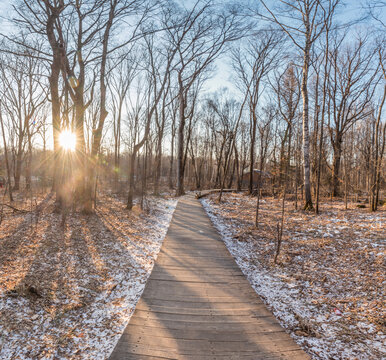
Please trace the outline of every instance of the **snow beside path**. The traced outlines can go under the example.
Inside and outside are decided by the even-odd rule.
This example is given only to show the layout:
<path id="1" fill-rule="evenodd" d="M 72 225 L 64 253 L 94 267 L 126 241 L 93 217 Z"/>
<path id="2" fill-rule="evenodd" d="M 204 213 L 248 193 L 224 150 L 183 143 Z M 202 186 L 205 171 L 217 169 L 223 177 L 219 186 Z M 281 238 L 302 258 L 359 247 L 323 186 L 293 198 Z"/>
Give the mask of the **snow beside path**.
<path id="1" fill-rule="evenodd" d="M 308 218 L 302 211 L 287 211 L 283 242 L 290 242 L 281 252 L 282 264 L 275 266 L 272 261 L 275 248 L 275 225 L 280 213 L 280 203 L 274 199 L 262 200 L 260 214 L 261 225 L 259 230 L 254 229 L 254 215 L 256 199 L 237 194 L 225 194 L 223 202 L 218 204 L 215 195 L 200 200 L 202 204 L 237 263 L 253 287 L 282 325 L 301 346 L 315 359 L 323 360 L 338 359 L 377 360 L 386 358 L 385 313 L 385 275 L 384 271 L 386 218 L 384 210 L 376 214 L 358 213 L 355 209 L 349 216 L 334 209 L 317 218 L 312 215 Z M 363 250 L 362 258 L 369 252 L 368 275 L 360 268 L 361 264 L 350 264 L 353 268 L 347 268 L 347 275 L 339 269 L 335 269 L 330 257 L 322 254 L 327 251 L 345 266 L 350 254 L 347 245 L 353 244 L 353 252 L 357 251 L 355 246 Z M 366 276 L 372 278 L 379 277 L 372 292 L 375 300 L 371 301 L 367 299 L 370 293 L 350 282 L 359 277 L 359 284 L 366 286 Z M 350 231 L 355 231 L 355 239 L 343 237 Z M 361 314 L 360 310 L 366 307 L 374 307 L 365 313 Z M 320 248 L 314 246 L 311 239 L 317 240 Z M 369 225 L 373 230 L 370 236 Z"/>
<path id="2" fill-rule="evenodd" d="M 177 204 L 177 200 L 151 197 L 147 200 L 148 211 L 142 211 L 136 206 L 132 212 L 124 210 L 124 202 L 113 196 L 107 196 L 99 202 L 97 214 L 89 216 L 78 214 L 69 215 L 65 231 L 60 228 L 60 216 L 52 213 L 52 201 L 42 212 L 34 229 L 33 214 L 24 215 L 23 219 L 8 218 L 8 224 L 3 222 L 4 232 L 0 229 L 0 314 L 0 360 L 21 359 L 106 359 L 113 350 L 130 318 L 150 274 Z"/>

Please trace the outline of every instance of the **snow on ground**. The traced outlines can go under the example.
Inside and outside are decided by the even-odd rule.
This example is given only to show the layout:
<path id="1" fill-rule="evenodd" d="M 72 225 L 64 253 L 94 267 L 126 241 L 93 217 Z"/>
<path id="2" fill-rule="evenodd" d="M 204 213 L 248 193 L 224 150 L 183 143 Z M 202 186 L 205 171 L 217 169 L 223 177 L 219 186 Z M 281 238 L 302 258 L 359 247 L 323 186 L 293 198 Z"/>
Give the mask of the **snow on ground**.
<path id="1" fill-rule="evenodd" d="M 142 211 L 137 207 L 130 213 L 124 209 L 124 202 L 113 196 L 105 195 L 99 202 L 96 214 L 87 216 L 77 213 L 68 216 L 66 227 L 62 228 L 60 215 L 53 213 L 53 202 L 50 198 L 43 202 L 39 211 L 7 215 L 0 227 L 0 354 L 2 360 L 13 359 L 104 359 L 109 356 L 128 322 L 152 269 L 177 203 L 174 199 L 156 198 L 150 197 L 147 201 L 148 211 Z"/>
<path id="2" fill-rule="evenodd" d="M 279 320 L 283 327 L 287 329 L 298 343 L 315 359 L 355 359 L 359 360 L 386 359 L 385 317 L 386 313 L 385 302 L 386 268 L 385 270 L 386 210 L 371 214 L 365 209 L 344 210 L 343 204 L 336 202 L 322 205 L 322 212 L 319 216 L 301 211 L 295 211 L 292 203 L 287 202 L 282 246 L 279 265 L 273 264 L 276 242 L 276 225 L 280 217 L 281 201 L 270 198 L 262 200 L 260 207 L 260 222 L 258 231 L 254 226 L 256 199 L 241 194 L 225 194 L 221 204 L 217 204 L 217 194 L 201 201 L 212 221 L 222 236 L 229 250 L 255 290 Z"/>

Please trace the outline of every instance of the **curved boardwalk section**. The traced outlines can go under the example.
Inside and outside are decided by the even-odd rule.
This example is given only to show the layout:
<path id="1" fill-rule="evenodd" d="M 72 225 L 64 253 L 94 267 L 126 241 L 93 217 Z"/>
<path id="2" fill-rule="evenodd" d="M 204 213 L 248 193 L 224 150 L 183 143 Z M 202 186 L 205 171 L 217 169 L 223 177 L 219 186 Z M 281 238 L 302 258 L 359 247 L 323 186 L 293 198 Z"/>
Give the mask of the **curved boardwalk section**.
<path id="1" fill-rule="evenodd" d="M 177 208 L 162 248 L 143 294 L 129 323 L 109 360 L 142 359 L 268 359 L 290 359 L 297 360 L 310 359 L 280 326 L 274 317 L 266 308 L 246 279 L 229 253 L 198 200 L 189 197 L 179 201 Z"/>

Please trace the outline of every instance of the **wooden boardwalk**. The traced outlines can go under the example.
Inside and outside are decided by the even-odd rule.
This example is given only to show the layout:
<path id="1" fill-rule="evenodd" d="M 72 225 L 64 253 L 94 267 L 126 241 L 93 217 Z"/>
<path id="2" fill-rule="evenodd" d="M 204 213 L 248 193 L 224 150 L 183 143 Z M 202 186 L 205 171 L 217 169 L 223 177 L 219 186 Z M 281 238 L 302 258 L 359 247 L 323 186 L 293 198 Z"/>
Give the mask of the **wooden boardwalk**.
<path id="1" fill-rule="evenodd" d="M 129 323 L 109 360 L 142 359 L 198 359 L 202 360 L 227 359 L 298 359 L 310 359 L 280 326 L 272 314 L 268 311 L 234 261 L 198 200 L 189 197 L 179 201 L 167 235 L 143 294 Z"/>

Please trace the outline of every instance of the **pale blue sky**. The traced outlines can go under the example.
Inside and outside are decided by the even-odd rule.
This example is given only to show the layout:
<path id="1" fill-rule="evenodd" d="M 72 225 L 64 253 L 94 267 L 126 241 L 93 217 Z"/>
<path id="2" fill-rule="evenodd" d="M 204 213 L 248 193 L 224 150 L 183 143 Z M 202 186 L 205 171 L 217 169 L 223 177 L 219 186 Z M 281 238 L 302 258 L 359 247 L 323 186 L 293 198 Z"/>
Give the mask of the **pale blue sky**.
<path id="1" fill-rule="evenodd" d="M 204 90 L 214 90 L 225 86 L 233 89 L 232 81 L 230 78 L 231 69 L 227 64 L 227 56 L 225 55 L 216 62 L 217 70 L 213 77 L 207 81 Z M 363 8 L 368 1 L 375 2 L 378 0 L 345 0 L 346 5 L 339 15 L 340 21 L 345 22 L 350 21 L 359 17 L 363 14 Z M 11 5 L 15 1 L 11 0 L 0 0 L 0 32 L 7 32 L 7 19 L 11 18 L 13 13 Z M 176 0 L 182 3 L 189 4 L 194 2 L 196 0 Z M 383 16 L 383 20 L 386 24 L 386 10 L 382 13 L 379 13 Z M 274 0 L 266 0 L 266 3 L 271 5 L 274 4 Z M 363 24 L 362 27 L 369 27 L 372 21 L 368 20 L 368 24 Z M 241 2 L 247 2 L 251 0 L 241 0 Z M 259 0 L 254 0 L 255 4 Z"/>
<path id="2" fill-rule="evenodd" d="M 226 53 L 216 62 L 217 70 L 212 78 L 208 80 L 203 89 L 204 92 L 217 90 L 223 87 L 228 87 L 233 92 L 237 93 L 231 79 L 231 69 L 229 65 L 229 57 Z M 347 22 L 360 17 L 363 12 L 363 6 L 367 0 L 346 0 L 346 7 L 339 16 L 340 22 Z M 15 0 L 0 0 L 0 33 L 6 33 L 10 31 L 7 27 L 7 19 L 12 18 L 12 9 L 11 5 Z M 369 20 L 360 25 L 366 32 L 371 26 L 372 20 Z M 190 3 L 195 0 L 176 0 L 178 1 L 182 1 Z M 272 4 L 274 0 L 267 0 L 267 4 Z M 386 24 L 386 13 L 382 13 L 385 22 Z M 244 1 L 251 1 L 258 2 L 258 0 L 241 0 Z"/>

